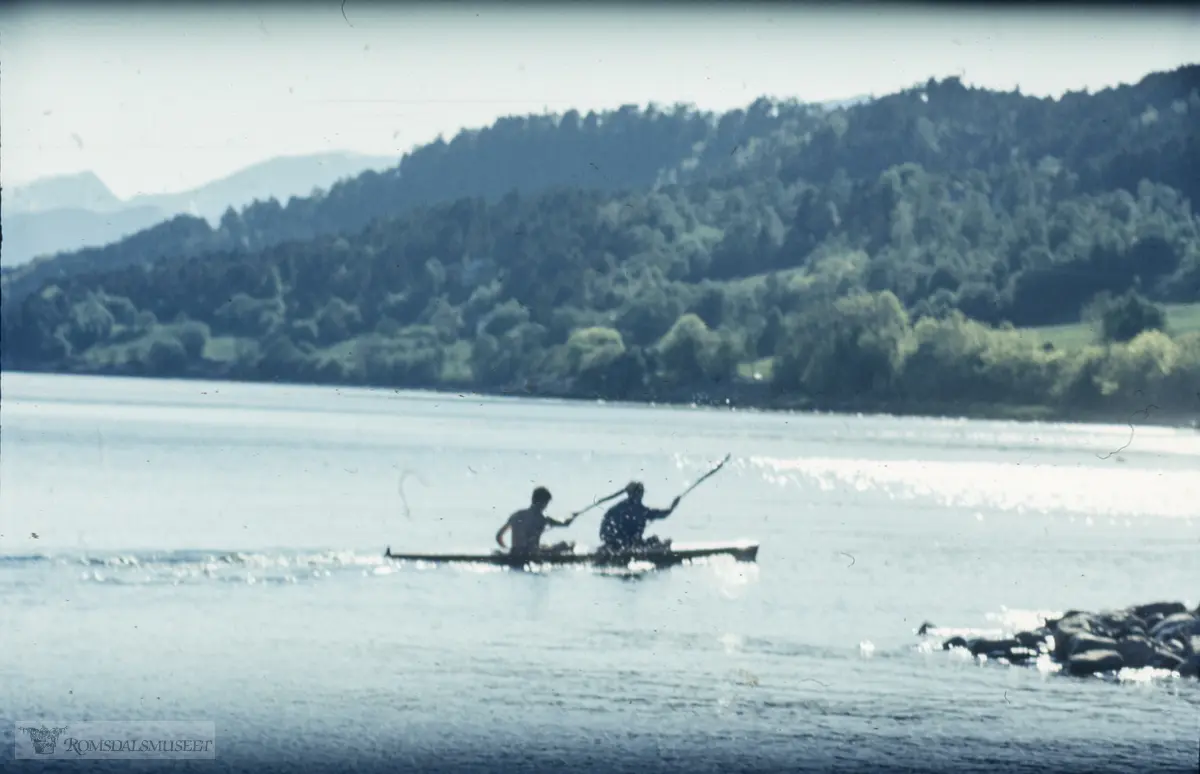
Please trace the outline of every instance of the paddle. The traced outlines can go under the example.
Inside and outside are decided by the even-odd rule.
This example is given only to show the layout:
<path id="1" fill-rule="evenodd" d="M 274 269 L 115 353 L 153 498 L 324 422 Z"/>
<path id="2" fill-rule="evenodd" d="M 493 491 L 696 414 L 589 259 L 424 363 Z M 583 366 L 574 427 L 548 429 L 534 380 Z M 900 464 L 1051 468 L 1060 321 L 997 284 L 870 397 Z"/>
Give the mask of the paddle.
<path id="1" fill-rule="evenodd" d="M 689 486 L 684 492 L 679 495 L 677 499 L 680 500 L 703 482 L 723 468 L 731 458 L 731 454 L 727 454 L 718 465 L 709 471 Z M 612 500 L 626 493 L 626 489 L 623 488 L 610 495 L 600 499 L 579 511 L 573 513 L 568 520 L 568 524 L 572 522 L 579 516 L 602 504 Z"/>
<path id="2" fill-rule="evenodd" d="M 718 465 L 690 485 L 684 492 L 679 495 L 677 499 L 680 500 L 703 482 L 723 468 L 731 458 L 731 454 L 727 454 Z"/>
<path id="3" fill-rule="evenodd" d="M 588 506 L 578 511 L 571 514 L 568 523 L 572 522 L 579 516 L 587 512 L 600 505 L 618 497 L 625 493 L 625 487 L 606 497 L 597 500 Z"/>
<path id="4" fill-rule="evenodd" d="M 702 483 L 720 470 L 728 463 L 731 458 L 731 454 L 727 454 L 716 466 L 694 482 L 683 492 L 678 497 L 679 501 Z M 571 518 L 572 520 L 576 517 L 601 504 L 625 494 L 626 490 L 623 488 L 606 497 L 601 499 L 581 510 L 572 514 Z"/>

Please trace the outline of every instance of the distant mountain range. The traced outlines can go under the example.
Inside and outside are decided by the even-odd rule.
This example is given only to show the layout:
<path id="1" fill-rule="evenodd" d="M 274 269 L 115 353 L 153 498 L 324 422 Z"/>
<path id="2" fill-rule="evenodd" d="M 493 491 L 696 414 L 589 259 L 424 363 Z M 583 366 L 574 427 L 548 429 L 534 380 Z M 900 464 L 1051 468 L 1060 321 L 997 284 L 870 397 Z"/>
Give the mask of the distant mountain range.
<path id="1" fill-rule="evenodd" d="M 217 181 L 180 193 L 137 196 L 125 201 L 119 198 L 92 172 L 50 177 L 2 191 L 3 244 L 0 248 L 0 267 L 13 268 L 37 258 L 109 245 L 182 214 L 203 218 L 214 226 L 228 209 L 240 210 L 256 202 L 268 202 L 273 198 L 285 205 L 292 196 L 304 196 L 370 170 L 381 171 L 398 166 L 401 158 L 343 152 L 277 157 L 249 167 Z M 862 95 L 851 98 L 820 103 L 820 107 L 830 110 L 841 109 L 871 101 L 871 96 Z"/>
<path id="2" fill-rule="evenodd" d="M 291 197 L 302 197 L 368 171 L 381 171 L 398 166 L 401 158 L 343 152 L 277 157 L 246 168 L 219 180 L 182 193 L 141 195 L 128 200 L 119 199 L 92 171 L 45 178 L 1 192 L 3 241 L 0 247 L 0 265 L 9 270 L 38 258 L 110 245 L 182 214 L 202 218 L 215 226 L 228 209 L 240 210 L 256 202 L 278 201 L 285 206 Z M 821 103 L 819 107 L 834 110 L 868 102 L 872 97 L 864 95 Z"/>
<path id="3" fill-rule="evenodd" d="M 316 188 L 326 188 L 340 180 L 353 177 L 367 170 L 382 170 L 399 164 L 399 157 L 336 152 L 320 154 L 278 157 L 254 165 L 219 180 L 185 192 L 137 196 L 125 201 L 119 198 L 92 172 L 52 177 L 4 191 L 2 205 L 3 244 L 0 248 L 0 264 L 7 267 L 20 265 L 36 257 L 109 244 L 175 216 L 189 214 L 216 223 L 228 208 L 240 209 L 257 201 L 276 199 L 283 203 L 293 196 L 307 196 Z"/>

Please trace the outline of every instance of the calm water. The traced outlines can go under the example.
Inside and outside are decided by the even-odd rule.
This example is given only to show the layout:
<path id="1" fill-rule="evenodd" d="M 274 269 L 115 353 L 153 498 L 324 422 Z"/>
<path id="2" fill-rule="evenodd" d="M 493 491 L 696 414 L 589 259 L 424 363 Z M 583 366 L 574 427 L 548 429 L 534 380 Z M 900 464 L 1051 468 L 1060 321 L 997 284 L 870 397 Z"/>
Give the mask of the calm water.
<path id="1" fill-rule="evenodd" d="M 1198 770 L 1200 684 L 1174 679 L 1070 680 L 1036 669 L 1008 669 L 932 651 L 913 632 L 920 623 L 986 630 L 1032 625 L 1040 614 L 1168 599 L 1200 602 L 1200 433 L 1120 426 L 1062 426 L 591 405 L 354 390 L 4 374 L 0 418 L 0 753 L 10 769 L 15 719 L 216 721 L 220 759 L 195 770 L 230 770 L 256 762 L 458 767 L 485 770 L 743 770 L 791 767 L 999 770 Z M 722 561 L 642 575 L 563 569 L 540 573 L 384 566 L 382 550 L 492 549 L 495 530 L 539 483 L 553 490 L 552 514 L 564 515 L 638 477 L 650 503 L 663 505 L 727 452 L 732 463 L 694 492 L 657 531 L 678 541 L 756 539 L 763 545 L 757 566 Z M 599 510 L 549 537 L 595 543 Z"/>

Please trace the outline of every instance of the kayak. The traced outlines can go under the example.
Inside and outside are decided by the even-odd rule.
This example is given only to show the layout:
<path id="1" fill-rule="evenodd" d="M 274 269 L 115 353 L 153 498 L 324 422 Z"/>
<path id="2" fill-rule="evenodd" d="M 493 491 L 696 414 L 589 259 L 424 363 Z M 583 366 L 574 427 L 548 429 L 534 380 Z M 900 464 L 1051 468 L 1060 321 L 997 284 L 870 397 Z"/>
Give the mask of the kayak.
<path id="1" fill-rule="evenodd" d="M 488 554 L 481 553 L 443 554 L 398 554 L 386 549 L 385 559 L 408 562 L 485 564 L 518 568 L 528 565 L 587 565 L 603 567 L 626 566 L 633 562 L 647 562 L 658 568 L 677 566 L 697 559 L 720 556 L 729 556 L 740 562 L 756 562 L 759 545 L 755 542 L 744 541 L 729 543 L 673 543 L 666 547 L 617 552 L 589 551 L 551 551 L 532 556 L 514 556 L 498 551 Z"/>

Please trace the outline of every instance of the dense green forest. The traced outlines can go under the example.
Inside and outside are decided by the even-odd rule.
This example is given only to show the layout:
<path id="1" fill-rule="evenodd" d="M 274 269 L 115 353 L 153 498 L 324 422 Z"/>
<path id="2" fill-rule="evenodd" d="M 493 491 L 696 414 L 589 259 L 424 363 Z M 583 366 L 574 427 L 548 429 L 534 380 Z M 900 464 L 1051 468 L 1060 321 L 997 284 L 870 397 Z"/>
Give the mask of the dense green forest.
<path id="1" fill-rule="evenodd" d="M 1192 211 L 1200 185 L 1200 66 L 1191 66 L 1123 87 L 1054 100 L 968 88 L 955 79 L 930 83 L 860 105 L 834 110 L 760 99 L 744 110 L 716 116 L 681 107 L 510 119 L 417 149 L 386 174 L 368 173 L 307 198 L 228 211 L 218 227 L 183 216 L 106 247 L 48 259 L 3 275 L 2 355 L 4 368 L 464 389 L 641 400 L 712 400 L 831 409 L 1122 417 L 1145 407 L 1182 417 L 1200 416 L 1200 334 L 1176 323 L 1200 297 L 1200 219 Z M 1032 328 L 1071 323 L 1094 328 L 1093 340 L 1059 347 Z"/>

